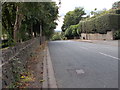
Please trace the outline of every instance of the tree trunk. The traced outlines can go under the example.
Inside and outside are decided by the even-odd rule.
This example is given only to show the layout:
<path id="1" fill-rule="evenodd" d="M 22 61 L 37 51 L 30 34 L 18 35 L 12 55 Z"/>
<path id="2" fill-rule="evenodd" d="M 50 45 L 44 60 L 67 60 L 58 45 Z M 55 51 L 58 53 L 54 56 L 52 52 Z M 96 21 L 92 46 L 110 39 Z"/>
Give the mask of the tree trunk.
<path id="1" fill-rule="evenodd" d="M 19 41 L 18 35 L 16 35 L 20 32 L 19 31 L 20 28 L 23 15 L 22 14 L 18 14 L 19 12 L 19 7 L 17 5 L 16 14 L 16 18 L 14 26 L 14 41 L 17 42 Z"/>

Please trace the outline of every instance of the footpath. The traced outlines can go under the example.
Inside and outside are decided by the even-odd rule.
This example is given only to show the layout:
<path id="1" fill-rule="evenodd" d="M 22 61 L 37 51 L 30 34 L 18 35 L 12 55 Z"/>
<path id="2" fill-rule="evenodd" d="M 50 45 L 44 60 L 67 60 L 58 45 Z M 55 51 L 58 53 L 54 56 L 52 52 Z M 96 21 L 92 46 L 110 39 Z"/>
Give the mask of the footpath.
<path id="1" fill-rule="evenodd" d="M 50 56 L 49 50 L 47 42 L 46 43 L 42 45 L 35 50 L 32 55 L 29 59 L 29 62 L 27 66 L 28 66 L 28 70 L 29 74 L 28 72 L 26 77 L 25 75 L 25 79 L 23 76 L 23 81 L 22 79 L 19 83 L 19 88 L 31 88 L 31 89 L 35 88 L 39 88 L 40 90 L 44 89 L 42 90 L 46 89 L 47 90 L 50 88 L 56 88 L 57 90 L 57 86 L 56 82 L 53 68 L 52 63 Z"/>
<path id="2" fill-rule="evenodd" d="M 42 87 L 42 83 L 44 82 L 43 77 L 43 62 L 45 55 L 45 44 L 43 44 L 39 46 L 39 48 L 38 46 L 36 50 L 32 52 L 31 56 L 28 58 L 29 62 L 27 64 L 27 68 L 26 72 L 22 73 L 20 79 L 18 83 L 17 81 L 15 85 L 14 83 L 14 86 L 8 88 L 17 88 L 15 87 L 20 88 L 26 88 L 30 89 L 37 88 L 41 89 Z"/>

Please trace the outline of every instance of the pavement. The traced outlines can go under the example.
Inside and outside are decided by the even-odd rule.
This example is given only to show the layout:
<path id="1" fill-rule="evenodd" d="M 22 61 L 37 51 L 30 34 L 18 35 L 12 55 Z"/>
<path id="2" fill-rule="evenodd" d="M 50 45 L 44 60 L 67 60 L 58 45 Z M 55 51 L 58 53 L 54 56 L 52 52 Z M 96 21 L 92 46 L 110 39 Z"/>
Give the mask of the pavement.
<path id="1" fill-rule="evenodd" d="M 52 72 L 54 72 L 54 81 L 56 81 L 57 88 L 118 88 L 118 62 L 120 59 L 118 56 L 118 48 L 116 45 L 96 43 L 82 42 L 67 40 L 65 41 L 52 41 L 48 42 L 49 51 L 50 55 L 50 59 L 52 64 L 52 68 L 53 68 Z"/>

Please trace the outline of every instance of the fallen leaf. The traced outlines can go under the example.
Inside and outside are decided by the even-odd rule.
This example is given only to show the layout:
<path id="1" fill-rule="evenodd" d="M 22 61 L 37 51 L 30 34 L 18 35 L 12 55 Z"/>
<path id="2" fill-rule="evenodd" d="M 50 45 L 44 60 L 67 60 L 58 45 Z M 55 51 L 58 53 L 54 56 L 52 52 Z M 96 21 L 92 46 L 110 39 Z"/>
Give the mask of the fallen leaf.
<path id="1" fill-rule="evenodd" d="M 44 82 L 46 80 L 40 80 L 40 82 Z"/>
<path id="2" fill-rule="evenodd" d="M 19 77 L 22 79 L 23 79 L 26 77 L 24 76 Z"/>

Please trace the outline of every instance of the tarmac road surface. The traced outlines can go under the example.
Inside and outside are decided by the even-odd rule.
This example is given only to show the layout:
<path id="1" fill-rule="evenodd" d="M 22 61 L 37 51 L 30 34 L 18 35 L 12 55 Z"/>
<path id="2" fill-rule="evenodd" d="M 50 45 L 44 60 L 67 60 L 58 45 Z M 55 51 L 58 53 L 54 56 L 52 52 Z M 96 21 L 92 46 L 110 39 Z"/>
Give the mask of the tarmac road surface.
<path id="1" fill-rule="evenodd" d="M 57 84 L 58 88 L 118 88 L 118 61 L 120 60 L 118 57 L 118 47 L 116 46 L 106 45 L 100 44 L 96 44 L 85 42 L 68 41 L 70 40 L 66 41 L 50 41 L 48 44 L 50 54 L 53 67 Z"/>

